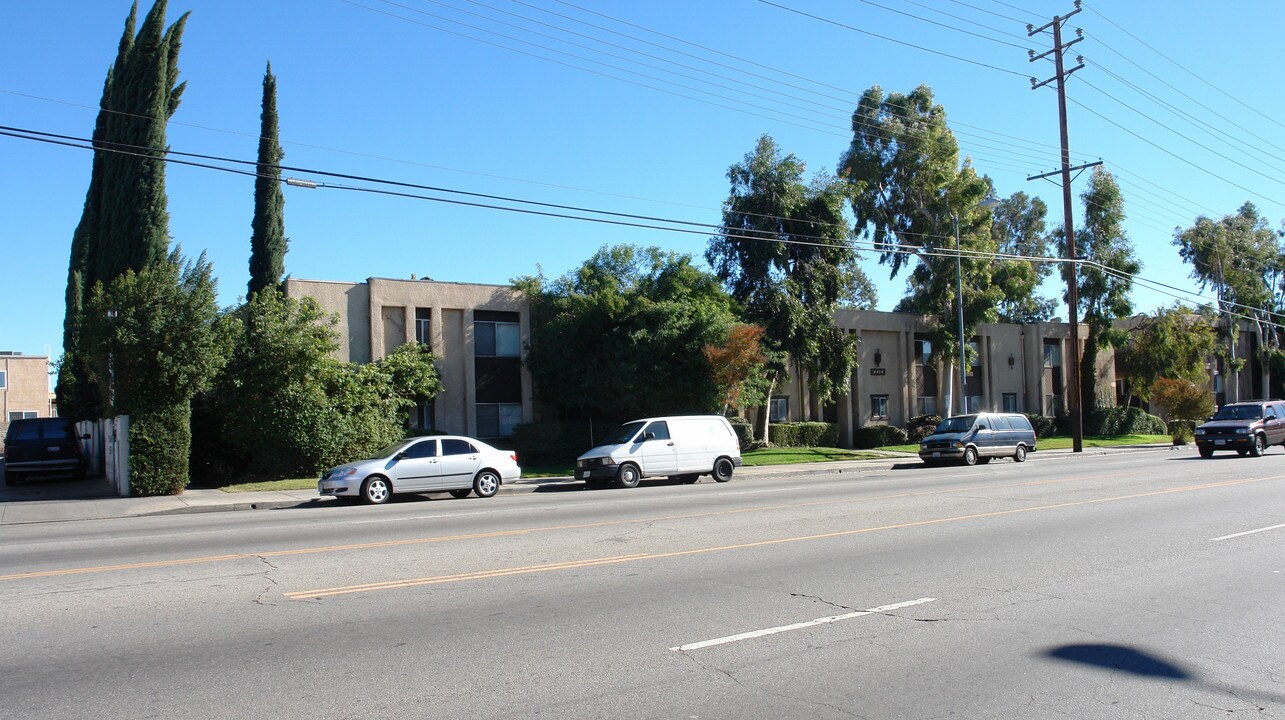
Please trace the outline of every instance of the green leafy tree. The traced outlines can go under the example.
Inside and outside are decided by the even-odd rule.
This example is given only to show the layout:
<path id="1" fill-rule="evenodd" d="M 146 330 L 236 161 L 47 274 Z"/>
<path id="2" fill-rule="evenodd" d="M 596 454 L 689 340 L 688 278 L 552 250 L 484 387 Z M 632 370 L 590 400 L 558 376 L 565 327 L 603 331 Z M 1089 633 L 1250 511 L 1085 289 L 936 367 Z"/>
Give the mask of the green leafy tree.
<path id="1" fill-rule="evenodd" d="M 176 248 L 164 262 L 125 272 L 106 285 L 95 284 L 86 303 L 86 314 L 107 319 L 104 323 L 85 326 L 84 340 L 103 350 L 90 374 L 112 415 L 131 415 L 131 493 L 139 495 L 174 494 L 186 487 L 189 478 L 190 410 L 192 397 L 206 388 L 226 362 L 230 339 L 214 325 L 218 313 L 215 282 L 204 254 L 195 261 L 183 262 L 180 249 Z"/>
<path id="2" fill-rule="evenodd" d="M 403 345 L 378 362 L 360 365 L 336 360 L 332 354 L 337 346 L 334 317 L 325 313 L 311 298 L 291 299 L 272 286 L 252 295 L 246 304 L 222 317 L 219 324 L 231 339 L 232 353 L 226 368 L 199 404 L 201 427 L 206 430 L 197 460 L 203 474 L 225 478 L 245 474 L 273 477 L 306 475 L 366 455 L 403 437 L 408 413 L 414 406 L 431 400 L 442 388 L 432 353 L 418 343 Z"/>
<path id="3" fill-rule="evenodd" d="M 764 344 L 769 351 L 787 354 L 822 404 L 844 391 L 855 366 L 855 339 L 833 326 L 833 313 L 842 303 L 871 309 L 875 304 L 875 289 L 859 266 L 844 210 L 846 185 L 827 173 L 817 173 L 809 184 L 803 180 L 807 165 L 792 154 L 783 155 L 771 137 L 763 135 L 750 155 L 727 171 L 732 190 L 723 208 L 723 230 L 710 240 L 705 257 L 741 307 L 744 319 L 765 328 Z M 766 440 L 766 413 L 762 413 L 756 435 Z M 770 381 L 783 379 L 780 374 L 771 374 Z"/>
<path id="4" fill-rule="evenodd" d="M 1192 227 L 1176 231 L 1173 242 L 1184 261 L 1192 265 L 1191 277 L 1198 281 L 1201 289 L 1213 288 L 1217 294 L 1218 310 L 1233 317 L 1247 317 L 1255 323 L 1267 349 L 1280 348 L 1280 336 L 1273 328 L 1280 320 L 1279 298 L 1276 293 L 1281 287 L 1282 252 L 1277 237 L 1252 203 L 1247 202 L 1234 214 L 1215 220 L 1202 216 L 1197 218 Z M 1238 335 L 1238 323 L 1230 322 L 1225 325 L 1226 355 L 1232 375 L 1230 386 L 1234 394 L 1239 388 L 1238 375 L 1244 361 L 1235 357 L 1235 346 Z"/>
<path id="5" fill-rule="evenodd" d="M 252 295 L 265 288 L 278 286 L 284 274 L 284 261 L 288 244 L 284 229 L 284 198 L 281 188 L 281 170 L 279 166 L 284 156 L 278 137 L 279 133 L 276 99 L 276 79 L 269 63 L 264 75 L 260 134 L 256 175 L 249 270 L 248 295 Z"/>
<path id="6" fill-rule="evenodd" d="M 1152 387 L 1152 403 L 1164 409 L 1169 416 L 1174 445 L 1186 444 L 1191 440 L 1194 428 L 1199 419 L 1211 415 L 1215 407 L 1214 399 L 1208 387 L 1185 379 L 1160 378 Z"/>
<path id="7" fill-rule="evenodd" d="M 993 271 L 992 282 L 1003 290 L 1003 297 L 998 310 L 998 321 L 1009 323 L 1028 323 L 1046 321 L 1054 316 L 1056 300 L 1039 296 L 1036 291 L 1039 285 L 1054 272 L 1053 266 L 1047 263 L 1018 259 L 998 261 Z M 999 254 L 1034 258 L 1047 256 L 1049 252 L 1049 239 L 1046 230 L 1047 205 L 1040 199 L 1018 191 L 994 208 L 991 235 Z"/>
<path id="8" fill-rule="evenodd" d="M 552 282 L 540 277 L 524 277 L 513 282 L 532 302 L 533 331 L 525 362 L 531 373 L 535 396 L 566 420 L 603 419 L 716 411 L 722 401 L 702 349 L 707 344 L 721 344 L 736 321 L 731 302 L 715 277 L 696 268 L 688 255 L 624 246 L 604 247 L 577 269 Z"/>
<path id="9" fill-rule="evenodd" d="M 1133 286 L 1132 276 L 1140 272 L 1142 265 L 1122 226 L 1125 217 L 1123 196 L 1113 176 L 1099 166 L 1090 178 L 1089 187 L 1080 195 L 1085 207 L 1084 223 L 1076 232 L 1076 250 L 1078 255 L 1090 262 L 1080 264 L 1078 271 L 1078 295 L 1080 319 L 1087 327 L 1080 363 L 1080 392 L 1082 412 L 1086 413 L 1114 405 L 1113 389 L 1101 386 L 1097 371 L 1097 354 L 1103 349 L 1122 345 L 1128 333 L 1112 324 L 1116 319 L 1128 317 L 1133 309 L 1129 294 Z M 1066 257 L 1065 234 L 1055 231 L 1060 256 Z"/>
<path id="10" fill-rule="evenodd" d="M 979 176 L 968 160 L 960 161 L 958 145 L 947 124 L 945 110 L 935 102 L 930 87 L 920 86 L 908 94 L 886 93 L 877 85 L 865 91 L 852 117 L 853 140 L 841 158 L 839 175 L 848 181 L 857 234 L 871 239 L 880 253 L 878 262 L 890 266 L 890 277 L 895 277 L 904 269 L 911 268 L 907 294 L 895 309 L 939 317 L 930 334 L 936 357 L 954 364 L 961 344 L 956 316 L 961 284 L 965 338 L 970 337 L 978 324 L 999 319 L 996 309 L 1004 300 L 1006 287 L 994 282 L 996 242 L 991 233 L 990 212 L 979 204 L 991 191 L 991 181 Z"/>
<path id="11" fill-rule="evenodd" d="M 1125 397 L 1135 396 L 1149 402 L 1154 384 L 1164 379 L 1189 381 L 1198 384 L 1208 384 L 1210 376 L 1206 363 L 1217 347 L 1216 331 L 1210 316 L 1177 304 L 1176 307 L 1159 309 L 1127 333 L 1127 340 L 1116 349 L 1122 378 L 1126 381 Z"/>

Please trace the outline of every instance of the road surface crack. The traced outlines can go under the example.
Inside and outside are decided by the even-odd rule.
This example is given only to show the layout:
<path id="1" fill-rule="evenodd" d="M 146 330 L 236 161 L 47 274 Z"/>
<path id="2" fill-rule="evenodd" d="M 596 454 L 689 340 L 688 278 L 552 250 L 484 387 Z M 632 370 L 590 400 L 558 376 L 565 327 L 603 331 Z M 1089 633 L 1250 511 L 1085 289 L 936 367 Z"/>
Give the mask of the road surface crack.
<path id="1" fill-rule="evenodd" d="M 810 595 L 802 593 L 792 593 L 789 594 L 793 597 L 809 599 L 835 608 L 850 611 L 857 611 L 858 608 L 851 607 L 826 600 L 818 596 Z"/>
<path id="2" fill-rule="evenodd" d="M 272 572 L 279 570 L 279 568 L 271 563 L 268 559 L 260 555 L 256 555 L 267 568 L 262 573 L 263 578 L 268 584 L 264 589 L 254 600 L 254 604 L 269 606 L 275 606 L 275 603 L 268 602 L 264 599 L 274 588 L 279 586 L 277 580 L 271 576 Z"/>

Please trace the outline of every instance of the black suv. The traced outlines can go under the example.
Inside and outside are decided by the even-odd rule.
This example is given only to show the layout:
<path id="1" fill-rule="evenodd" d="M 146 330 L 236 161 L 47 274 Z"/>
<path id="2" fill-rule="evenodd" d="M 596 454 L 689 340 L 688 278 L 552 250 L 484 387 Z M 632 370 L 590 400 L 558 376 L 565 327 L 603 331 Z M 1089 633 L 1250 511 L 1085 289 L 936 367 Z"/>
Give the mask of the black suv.
<path id="1" fill-rule="evenodd" d="M 1248 455 L 1261 456 L 1271 445 L 1285 445 L 1285 402 L 1273 400 L 1263 400 L 1233 403 L 1222 406 L 1210 420 L 1195 429 L 1195 441 L 1202 457 L 1210 458 L 1216 450 L 1235 450 L 1242 456 Z"/>
<path id="2" fill-rule="evenodd" d="M 19 419 L 10 422 L 4 441 L 4 449 L 6 484 L 16 485 L 29 476 L 37 474 L 68 473 L 81 480 L 85 474 L 85 464 L 75 426 L 71 419 L 52 417 Z"/>

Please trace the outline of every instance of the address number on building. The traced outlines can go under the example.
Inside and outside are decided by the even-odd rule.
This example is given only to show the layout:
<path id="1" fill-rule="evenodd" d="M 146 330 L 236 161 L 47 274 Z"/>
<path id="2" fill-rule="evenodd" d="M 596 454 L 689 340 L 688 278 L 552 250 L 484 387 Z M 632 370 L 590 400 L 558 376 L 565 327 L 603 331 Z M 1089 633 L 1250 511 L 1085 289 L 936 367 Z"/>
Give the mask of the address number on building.
<path id="1" fill-rule="evenodd" d="M 875 376 L 882 376 L 886 375 L 886 368 L 870 368 L 870 375 Z"/>

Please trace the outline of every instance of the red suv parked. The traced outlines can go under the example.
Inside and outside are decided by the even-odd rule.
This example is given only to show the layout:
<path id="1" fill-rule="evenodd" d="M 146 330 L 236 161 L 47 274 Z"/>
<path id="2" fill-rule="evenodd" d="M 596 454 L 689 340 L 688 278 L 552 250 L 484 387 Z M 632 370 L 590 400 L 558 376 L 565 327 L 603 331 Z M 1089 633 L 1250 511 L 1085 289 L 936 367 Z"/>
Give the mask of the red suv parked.
<path id="1" fill-rule="evenodd" d="M 1195 439 L 1201 457 L 1208 458 L 1217 450 L 1235 450 L 1241 455 L 1261 456 L 1271 445 L 1285 445 L 1285 402 L 1273 400 L 1263 400 L 1225 404 L 1209 421 L 1195 428 Z"/>

